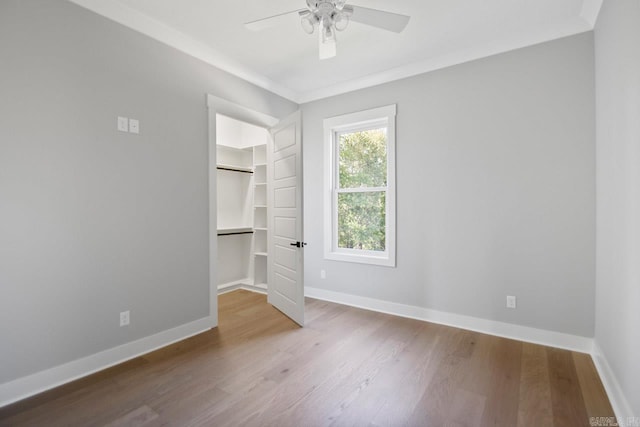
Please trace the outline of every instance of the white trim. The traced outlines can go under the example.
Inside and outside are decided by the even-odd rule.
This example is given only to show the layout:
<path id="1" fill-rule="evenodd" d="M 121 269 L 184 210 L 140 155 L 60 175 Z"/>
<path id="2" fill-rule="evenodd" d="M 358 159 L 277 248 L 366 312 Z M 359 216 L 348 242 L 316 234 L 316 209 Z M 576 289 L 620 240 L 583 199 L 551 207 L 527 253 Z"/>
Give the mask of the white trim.
<path id="1" fill-rule="evenodd" d="M 349 249 L 339 249 L 337 250 L 325 252 L 325 259 L 335 261 L 339 261 L 364 264 L 376 265 L 390 267 L 395 267 L 395 257 L 391 257 L 388 251 L 379 251 L 381 252 Z"/>
<path id="2" fill-rule="evenodd" d="M 275 125 L 279 122 L 279 119 L 270 115 L 258 111 L 217 96 L 207 94 L 206 98 L 207 106 L 210 109 L 215 110 L 215 113 L 223 115 L 229 118 L 245 122 L 263 128 L 269 128 Z"/>
<path id="3" fill-rule="evenodd" d="M 4 406 L 105 369 L 171 344 L 206 331 L 212 328 L 211 319 L 207 317 L 167 330 L 109 349 L 11 381 L 0 384 L 0 407 Z"/>
<path id="4" fill-rule="evenodd" d="M 217 294 L 220 295 L 240 289 L 262 294 L 267 294 L 267 284 L 257 284 L 252 280 L 248 278 L 246 279 L 240 280 L 226 283 L 218 285 L 218 290 Z"/>
<path id="5" fill-rule="evenodd" d="M 361 125 L 365 125 L 370 122 L 375 122 L 388 117 L 395 117 L 397 113 L 397 109 L 395 104 L 359 111 L 328 118 L 324 120 L 325 128 L 328 125 L 330 129 L 340 130 L 345 127 L 350 127 Z"/>
<path id="6" fill-rule="evenodd" d="M 353 193 L 374 192 L 383 192 L 387 191 L 387 187 L 358 187 L 356 188 L 337 188 L 336 191 L 338 193 Z"/>
<path id="7" fill-rule="evenodd" d="M 604 0 L 583 0 L 582 9 L 581 7 L 580 17 L 587 22 L 592 29 L 595 28 L 596 23 Z"/>
<path id="8" fill-rule="evenodd" d="M 217 166 L 216 150 L 217 146 L 216 119 L 217 114 L 265 128 L 269 128 L 280 121 L 277 118 L 233 102 L 207 93 L 206 100 L 208 111 L 209 130 L 208 137 L 209 164 L 209 260 L 210 317 L 213 326 L 218 326 L 218 304 L 217 297 L 220 293 L 224 293 L 225 289 L 220 290 L 216 282 L 217 270 L 217 243 L 218 239 L 217 230 Z M 231 283 L 225 291 L 229 291 L 240 288 L 244 288 L 245 283 L 239 284 L 245 280 Z M 254 286 L 251 290 L 262 290 L 261 286 Z"/>
<path id="9" fill-rule="evenodd" d="M 218 294 L 219 295 L 225 294 L 231 292 L 238 290 L 243 290 L 264 295 L 268 294 L 267 290 L 267 286 L 263 284 L 254 285 L 245 283 L 240 283 L 242 284 L 237 284 L 220 290 Z"/>
<path id="10" fill-rule="evenodd" d="M 580 15 L 584 24 L 572 23 L 558 29 L 540 31 L 539 33 L 513 37 L 478 48 L 463 50 L 427 59 L 323 88 L 304 92 L 299 92 L 283 85 L 243 65 L 213 48 L 138 11 L 118 2 L 98 0 L 68 0 L 76 4 L 161 42 L 249 82 L 299 104 L 305 103 L 409 77 L 495 55 L 592 30 L 596 21 L 602 0 L 584 0 Z"/>
<path id="11" fill-rule="evenodd" d="M 388 314 L 445 325 L 496 336 L 586 353 L 591 353 L 593 348 L 593 339 L 586 337 L 545 330 L 502 322 L 441 311 L 365 297 L 311 287 L 305 287 L 305 296 L 313 298 Z"/>
<path id="12" fill-rule="evenodd" d="M 252 70 L 208 45 L 197 40 L 163 23 L 117 1 L 91 0 L 69 0 L 69 1 L 154 39 L 244 80 L 285 98 L 297 103 L 298 93 Z"/>
<path id="13" fill-rule="evenodd" d="M 610 401 L 613 408 L 614 412 L 618 418 L 618 423 L 623 427 L 627 424 L 625 422 L 627 417 L 637 416 L 640 414 L 634 414 L 628 401 L 625 396 L 614 372 L 611 368 L 597 341 L 594 341 L 594 344 L 592 357 L 595 365 Z"/>
<path id="14" fill-rule="evenodd" d="M 217 293 L 218 295 L 232 291 L 241 288 L 243 284 L 244 285 L 250 282 L 249 278 L 239 280 L 225 283 L 217 285 Z"/>
<path id="15" fill-rule="evenodd" d="M 268 295 L 268 287 L 267 285 L 263 283 L 259 284 L 255 284 L 255 282 L 252 284 L 247 284 L 240 286 L 240 290 L 241 289 L 265 295 Z"/>
<path id="16" fill-rule="evenodd" d="M 206 99 L 208 114 L 208 196 L 209 218 L 209 251 L 208 255 L 209 263 L 209 312 L 212 324 L 216 327 L 218 323 L 217 284 L 217 245 L 218 241 L 217 228 L 217 160 L 216 129 L 217 123 L 216 116 L 216 112 L 213 107 L 214 101 L 208 94 Z"/>
<path id="17" fill-rule="evenodd" d="M 525 35 L 519 38 L 510 38 L 471 49 L 467 49 L 449 53 L 410 63 L 405 65 L 333 85 L 319 89 L 300 93 L 297 97 L 299 105 L 326 98 L 403 79 L 492 56 L 578 34 L 590 31 L 594 28 L 586 22 L 581 23 L 577 19 L 575 24 L 556 30 L 546 30 L 538 34 Z"/>
<path id="18" fill-rule="evenodd" d="M 396 172 L 395 168 L 396 136 L 396 104 L 385 106 L 328 118 L 323 121 L 324 133 L 324 203 L 323 207 L 324 227 L 324 258 L 339 261 L 352 262 L 392 267 L 396 266 Z M 387 186 L 382 188 L 336 189 L 337 174 L 336 170 L 337 158 L 337 152 L 335 141 L 338 133 L 345 131 L 353 131 L 369 129 L 375 126 L 385 126 L 387 130 Z M 382 252 L 346 249 L 337 249 L 337 202 L 338 194 L 353 191 L 384 191 L 386 199 L 386 249 Z"/>
<path id="19" fill-rule="evenodd" d="M 592 30 L 596 21 L 602 0 L 584 0 L 580 15 L 585 25 L 576 22 L 558 29 L 544 30 L 534 34 L 528 34 L 517 38 L 512 37 L 478 48 L 463 50 L 427 59 L 323 88 L 304 92 L 299 92 L 283 85 L 243 65 L 213 48 L 138 11 L 118 2 L 99 0 L 68 0 L 76 4 L 181 51 L 229 73 L 298 104 L 305 103 L 409 77 L 495 55 Z"/>

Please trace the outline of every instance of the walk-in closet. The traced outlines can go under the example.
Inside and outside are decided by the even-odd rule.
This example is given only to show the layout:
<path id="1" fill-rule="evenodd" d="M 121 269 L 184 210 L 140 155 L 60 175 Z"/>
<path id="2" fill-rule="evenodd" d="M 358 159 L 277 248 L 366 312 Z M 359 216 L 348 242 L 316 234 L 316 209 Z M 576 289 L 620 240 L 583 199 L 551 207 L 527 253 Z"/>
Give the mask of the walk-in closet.
<path id="1" fill-rule="evenodd" d="M 266 161 L 268 134 L 266 129 L 222 115 L 216 114 L 217 196 L 217 238 L 218 242 L 217 276 L 218 292 L 224 292 L 241 287 L 266 292 L 267 286 L 267 167 Z"/>

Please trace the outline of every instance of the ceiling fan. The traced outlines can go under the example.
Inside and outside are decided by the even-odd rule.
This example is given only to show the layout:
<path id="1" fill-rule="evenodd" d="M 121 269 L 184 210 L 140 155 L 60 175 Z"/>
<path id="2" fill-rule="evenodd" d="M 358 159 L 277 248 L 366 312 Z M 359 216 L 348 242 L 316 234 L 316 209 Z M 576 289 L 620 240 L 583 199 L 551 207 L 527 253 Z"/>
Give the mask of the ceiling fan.
<path id="1" fill-rule="evenodd" d="M 319 56 L 321 60 L 336 56 L 336 31 L 342 31 L 346 29 L 350 21 L 356 22 L 399 33 L 403 31 L 409 21 L 409 16 L 358 6 L 346 4 L 346 0 L 306 0 L 307 8 L 292 11 L 269 17 L 245 23 L 246 28 L 253 31 L 258 31 L 284 23 L 291 14 L 300 14 L 302 29 L 310 35 L 318 26 L 319 40 Z"/>

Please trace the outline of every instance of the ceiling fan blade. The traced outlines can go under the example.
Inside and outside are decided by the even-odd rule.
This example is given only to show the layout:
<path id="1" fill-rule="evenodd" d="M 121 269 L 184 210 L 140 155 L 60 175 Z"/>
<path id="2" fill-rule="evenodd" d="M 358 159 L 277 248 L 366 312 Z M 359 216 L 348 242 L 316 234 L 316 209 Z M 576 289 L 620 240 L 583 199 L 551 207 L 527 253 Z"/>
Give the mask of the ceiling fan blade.
<path id="1" fill-rule="evenodd" d="M 353 9 L 353 15 L 349 18 L 353 21 L 398 33 L 402 32 L 405 28 L 410 20 L 410 16 L 374 9 L 352 5 Z"/>
<path id="2" fill-rule="evenodd" d="M 288 22 L 292 22 L 299 23 L 299 12 L 307 9 L 298 9 L 296 10 L 287 12 L 276 15 L 269 17 L 260 19 L 253 21 L 248 22 L 244 24 L 245 28 L 252 31 L 259 31 L 270 28 L 282 25 Z"/>

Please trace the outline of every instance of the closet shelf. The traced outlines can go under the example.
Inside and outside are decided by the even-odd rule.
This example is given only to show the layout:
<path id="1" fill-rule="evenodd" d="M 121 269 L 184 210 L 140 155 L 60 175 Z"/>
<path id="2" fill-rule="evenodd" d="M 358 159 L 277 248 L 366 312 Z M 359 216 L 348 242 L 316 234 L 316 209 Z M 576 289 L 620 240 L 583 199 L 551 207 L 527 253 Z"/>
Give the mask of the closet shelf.
<path id="1" fill-rule="evenodd" d="M 254 254 L 257 256 L 262 256 L 266 257 L 268 256 L 267 252 L 255 252 Z"/>
<path id="2" fill-rule="evenodd" d="M 237 227 L 235 228 L 218 228 L 217 231 L 217 235 L 220 236 L 228 235 L 247 234 L 252 234 L 253 232 L 253 228 L 251 227 Z"/>
<path id="3" fill-rule="evenodd" d="M 255 208 L 265 208 L 268 206 L 264 205 L 254 205 Z"/>
<path id="4" fill-rule="evenodd" d="M 266 166 L 266 163 L 255 163 L 254 166 Z"/>
<path id="5" fill-rule="evenodd" d="M 236 172 L 249 173 L 253 173 L 253 168 L 251 167 L 240 166 L 223 164 L 217 164 L 217 169 L 219 170 L 223 170 Z"/>
<path id="6" fill-rule="evenodd" d="M 267 231 L 267 228 L 265 227 L 254 227 L 254 230 L 257 231 Z"/>

